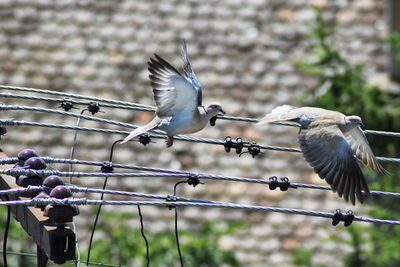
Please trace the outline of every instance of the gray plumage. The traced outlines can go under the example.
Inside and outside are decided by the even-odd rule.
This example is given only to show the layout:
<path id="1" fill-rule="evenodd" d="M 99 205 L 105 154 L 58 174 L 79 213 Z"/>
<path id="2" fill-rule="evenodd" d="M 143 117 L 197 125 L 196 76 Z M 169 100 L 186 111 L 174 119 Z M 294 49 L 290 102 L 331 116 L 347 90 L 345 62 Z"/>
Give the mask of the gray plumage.
<path id="1" fill-rule="evenodd" d="M 297 108 L 289 105 L 284 105 L 278 107 L 261 119 L 259 124 L 287 121 L 293 121 L 300 124 L 300 128 L 298 140 L 304 157 L 309 164 L 313 167 L 315 172 L 330 185 L 333 191 L 354 205 L 356 197 L 362 203 L 363 199 L 362 189 L 367 196 L 370 192 L 365 179 L 356 159 L 357 158 L 365 165 L 381 174 L 386 172 L 376 159 L 360 126 L 362 123 L 361 118 L 357 116 L 347 116 L 339 112 L 324 109 L 320 108 L 308 107 Z"/>
<path id="2" fill-rule="evenodd" d="M 213 117 L 219 114 L 225 114 L 220 105 L 216 104 L 212 104 L 206 107 L 202 107 L 202 89 L 190 65 L 187 53 L 186 42 L 183 45 L 184 77 L 171 65 L 161 57 L 156 54 L 149 60 L 148 65 L 149 75 L 151 86 L 153 87 L 154 99 L 156 103 L 156 117 L 149 123 L 132 131 L 121 143 L 125 143 L 134 138 L 148 131 L 155 129 L 159 129 L 164 131 L 168 134 L 167 144 L 167 148 L 173 144 L 173 135 L 192 133 L 199 131 L 204 128 L 208 121 Z"/>

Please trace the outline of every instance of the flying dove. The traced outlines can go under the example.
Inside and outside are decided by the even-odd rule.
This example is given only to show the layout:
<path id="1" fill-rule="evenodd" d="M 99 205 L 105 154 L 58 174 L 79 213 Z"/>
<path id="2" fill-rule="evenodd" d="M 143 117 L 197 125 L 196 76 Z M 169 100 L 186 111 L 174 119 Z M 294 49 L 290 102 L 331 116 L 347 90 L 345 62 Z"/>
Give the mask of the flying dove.
<path id="1" fill-rule="evenodd" d="M 385 174 L 386 170 L 382 167 L 375 157 L 361 128 L 362 122 L 361 118 L 357 116 L 347 116 L 339 112 L 313 107 L 303 107 L 299 108 L 287 105 L 277 107 L 260 120 L 259 124 L 263 124 L 275 122 L 293 121 L 300 124 L 300 130 L 298 139 L 302 153 L 306 160 L 314 169 L 321 179 L 325 179 L 334 192 L 347 201 L 350 199 L 351 203 L 355 206 L 355 196 L 362 204 L 363 200 L 362 189 L 367 196 L 370 194 L 367 183 L 359 166 L 357 163 L 356 158 L 365 165 L 381 174 Z"/>
<path id="2" fill-rule="evenodd" d="M 184 66 L 183 64 L 184 75 L 182 75 L 172 66 L 165 60 L 157 54 L 148 62 L 149 78 L 153 87 L 154 99 L 156 103 L 156 115 L 154 119 L 147 124 L 132 131 L 121 143 L 125 143 L 132 139 L 153 129 L 158 129 L 166 132 L 168 136 L 166 143 L 167 147 L 173 146 L 173 136 L 180 134 L 194 133 L 203 129 L 211 118 L 219 114 L 225 114 L 219 104 L 212 104 L 206 107 L 202 106 L 202 89 L 191 67 L 187 53 L 186 43 L 184 40 L 182 49 Z"/>

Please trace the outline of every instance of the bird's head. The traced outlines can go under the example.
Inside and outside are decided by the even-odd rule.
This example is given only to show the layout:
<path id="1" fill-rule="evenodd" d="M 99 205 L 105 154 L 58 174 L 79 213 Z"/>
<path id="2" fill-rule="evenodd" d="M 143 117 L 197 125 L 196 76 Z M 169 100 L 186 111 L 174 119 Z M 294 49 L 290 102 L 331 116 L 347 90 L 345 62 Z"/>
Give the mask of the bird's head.
<path id="1" fill-rule="evenodd" d="M 225 115 L 225 113 L 222 109 L 221 105 L 217 104 L 212 104 L 206 107 L 206 112 L 209 117 L 212 117 L 218 115 Z"/>
<path id="2" fill-rule="evenodd" d="M 355 127 L 359 126 L 363 127 L 364 126 L 362 122 L 362 119 L 358 116 L 352 115 L 350 116 L 345 116 L 344 121 L 345 121 L 345 125 L 348 126 L 352 127 L 351 126 Z"/>

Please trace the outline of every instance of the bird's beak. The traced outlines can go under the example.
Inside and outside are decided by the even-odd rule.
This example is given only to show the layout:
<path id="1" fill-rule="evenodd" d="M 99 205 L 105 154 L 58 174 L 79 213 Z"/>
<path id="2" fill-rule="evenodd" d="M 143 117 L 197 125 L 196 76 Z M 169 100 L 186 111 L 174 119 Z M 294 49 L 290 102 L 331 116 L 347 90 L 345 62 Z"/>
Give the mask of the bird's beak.
<path id="1" fill-rule="evenodd" d="M 220 108 L 218 116 L 219 115 L 225 115 L 226 113 L 221 109 Z"/>

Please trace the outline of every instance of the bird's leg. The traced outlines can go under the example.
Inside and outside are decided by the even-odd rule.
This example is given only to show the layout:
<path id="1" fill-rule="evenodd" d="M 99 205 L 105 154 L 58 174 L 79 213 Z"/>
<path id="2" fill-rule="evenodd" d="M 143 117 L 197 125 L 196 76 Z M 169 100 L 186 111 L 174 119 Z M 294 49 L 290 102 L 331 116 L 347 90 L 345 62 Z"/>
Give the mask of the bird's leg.
<path id="1" fill-rule="evenodd" d="M 166 145 L 167 147 L 171 147 L 173 145 L 173 141 L 174 137 L 172 136 L 168 136 L 166 141 Z"/>

